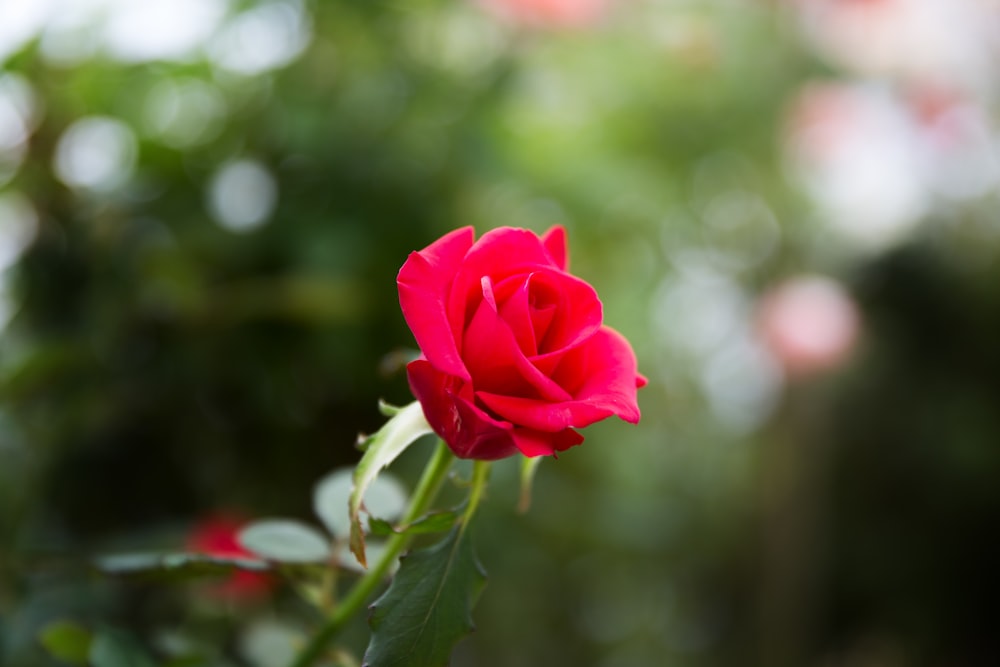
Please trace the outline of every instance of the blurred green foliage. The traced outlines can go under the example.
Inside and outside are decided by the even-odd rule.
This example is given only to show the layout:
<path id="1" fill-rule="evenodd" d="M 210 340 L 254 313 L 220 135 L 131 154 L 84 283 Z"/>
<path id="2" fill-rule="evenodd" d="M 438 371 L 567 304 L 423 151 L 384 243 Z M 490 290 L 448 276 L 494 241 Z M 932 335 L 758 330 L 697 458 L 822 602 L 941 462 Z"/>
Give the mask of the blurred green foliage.
<path id="1" fill-rule="evenodd" d="M 190 58 L 128 62 L 99 49 L 70 62 L 39 36 L 0 59 L 0 70 L 31 89 L 30 139 L 11 177 L 0 173 L 0 194 L 28 201 L 37 221 L 34 238 L 2 278 L 11 316 L 0 332 L 0 663 L 52 666 L 37 637 L 50 623 L 68 618 L 110 638 L 126 628 L 160 658 L 216 647 L 201 664 L 266 664 L 243 628 L 263 628 L 276 615 L 298 630 L 316 621 L 287 589 L 268 602 L 233 609 L 205 602 L 196 587 L 171 587 L 96 576 L 83 565 L 91 555 L 123 549 L 178 548 L 192 524 L 223 509 L 251 516 L 309 516 L 311 485 L 335 466 L 356 462 L 355 435 L 379 428 L 378 399 L 409 402 L 401 365 L 416 351 L 398 309 L 394 278 L 407 253 L 460 225 L 568 226 L 573 269 L 602 294 L 606 321 L 632 339 L 650 384 L 641 395 L 642 425 L 604 424 L 588 429 L 586 444 L 539 468 L 531 512 L 517 515 L 517 463 L 498 464 L 475 538 L 490 581 L 475 613 L 478 632 L 460 645 L 452 664 L 477 666 L 990 665 L 999 659 L 991 621 L 997 595 L 993 533 L 1000 504 L 1000 384 L 996 197 L 934 213 L 944 222 L 907 247 L 883 255 L 849 256 L 825 243 L 801 194 L 788 182 L 780 141 L 788 101 L 809 77 L 828 75 L 774 3 L 622 3 L 603 24 L 582 29 L 523 29 L 501 21 L 475 4 L 447 1 L 232 3 L 231 16 L 266 6 L 298 11 L 302 53 L 246 73 L 206 47 Z M 689 313 L 666 310 L 664 298 L 693 257 L 753 297 L 774 280 L 807 270 L 839 275 L 857 294 L 865 322 L 864 342 L 850 367 L 826 377 L 792 382 L 731 418 L 713 409 L 698 348 L 675 343 Z M 108 187 L 67 183 L 57 157 L 67 129 L 86 116 L 121 122 L 124 179 Z M 756 212 L 734 227 L 705 225 L 703 212 L 723 200 Z M 226 199 L 220 169 L 247 163 L 265 175 Z M 358 651 L 365 645 L 361 621 L 346 636 Z M 421 463 L 408 453 L 398 465 L 404 478 Z M 83 164 L 98 170 L 113 146 Z"/>

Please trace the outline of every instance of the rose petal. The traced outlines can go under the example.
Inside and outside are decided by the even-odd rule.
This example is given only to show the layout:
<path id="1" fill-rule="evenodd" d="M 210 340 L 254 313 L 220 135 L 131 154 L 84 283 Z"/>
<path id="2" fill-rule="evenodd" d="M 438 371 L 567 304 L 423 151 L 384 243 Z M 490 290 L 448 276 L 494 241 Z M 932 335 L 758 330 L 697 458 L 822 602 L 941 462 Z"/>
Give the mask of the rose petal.
<path id="1" fill-rule="evenodd" d="M 641 381 L 637 371 L 637 361 L 631 346 L 623 336 L 609 327 L 605 326 L 583 344 L 571 350 L 562 358 L 553 378 L 571 393 L 576 400 L 598 407 L 606 408 L 627 422 L 638 423 L 640 416 L 637 400 L 637 386 Z"/>
<path id="2" fill-rule="evenodd" d="M 583 443 L 584 437 L 572 429 L 567 429 L 553 433 L 547 433 L 525 428 L 514 428 L 513 433 L 513 440 L 517 448 L 523 455 L 530 457 L 554 455 L 557 451 L 563 451 L 571 447 Z"/>
<path id="3" fill-rule="evenodd" d="M 562 387 L 541 372 L 530 362 L 521 349 L 511 329 L 488 300 L 483 299 L 465 332 L 463 343 L 463 357 L 477 389 L 503 394 L 541 398 L 552 401 L 564 401 L 573 398 Z"/>
<path id="4" fill-rule="evenodd" d="M 538 336 L 539 356 L 532 361 L 540 362 L 555 354 L 559 354 L 591 337 L 600 328 L 603 318 L 603 307 L 593 287 L 584 281 L 568 274 L 545 270 L 533 273 L 531 288 L 537 309 L 541 312 L 550 305 L 556 307 L 550 323 L 546 328 L 544 336 Z"/>
<path id="5" fill-rule="evenodd" d="M 567 236 L 565 228 L 560 225 L 555 225 L 545 232 L 541 238 L 543 245 L 549 253 L 557 267 L 564 271 L 568 271 L 569 260 L 567 246 Z"/>
<path id="6" fill-rule="evenodd" d="M 447 309 L 449 321 L 460 326 L 467 324 L 482 298 L 480 284 L 483 276 L 489 276 L 495 284 L 510 276 L 530 272 L 538 268 L 558 269 L 549 253 L 535 234 L 528 230 L 504 227 L 487 232 L 468 250 L 455 277 L 448 300 Z"/>
<path id="7" fill-rule="evenodd" d="M 494 419 L 462 395 L 471 393 L 468 386 L 459 379 L 437 371 L 427 360 L 414 360 L 407 366 L 409 383 L 412 391 L 421 404 L 426 418 L 433 429 L 449 446 L 458 457 L 485 460 L 493 460 L 507 457 L 518 451 L 511 434 L 512 425 Z"/>
<path id="8" fill-rule="evenodd" d="M 500 299 L 501 305 L 499 309 L 500 318 L 508 325 L 521 351 L 528 357 L 533 356 L 537 353 L 536 330 L 534 311 L 530 303 L 530 279 L 533 274 L 529 274 L 525 280 L 520 276 L 516 276 L 507 280 L 508 283 L 515 282 L 520 285 L 506 299 Z"/>
<path id="9" fill-rule="evenodd" d="M 470 226 L 451 232 L 421 251 L 411 253 L 398 274 L 397 281 L 402 312 L 424 356 L 440 370 L 469 381 L 470 376 L 460 355 L 461 323 L 450 322 L 447 315 L 447 296 L 453 280 L 466 253 L 473 244 L 474 232 Z"/>
<path id="10" fill-rule="evenodd" d="M 616 405 L 605 402 L 601 396 L 582 401 L 554 402 L 500 395 L 488 392 L 477 391 L 475 395 L 483 404 L 500 417 L 515 424 L 546 432 L 554 432 L 569 428 L 581 428 L 616 414 Z"/>

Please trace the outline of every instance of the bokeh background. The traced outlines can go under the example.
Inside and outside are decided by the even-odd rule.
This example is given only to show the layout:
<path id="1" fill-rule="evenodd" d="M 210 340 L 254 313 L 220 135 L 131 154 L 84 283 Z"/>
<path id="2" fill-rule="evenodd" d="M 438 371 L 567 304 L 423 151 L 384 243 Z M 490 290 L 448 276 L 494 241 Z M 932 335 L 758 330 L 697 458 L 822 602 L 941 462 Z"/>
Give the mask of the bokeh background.
<path id="1" fill-rule="evenodd" d="M 311 522 L 311 485 L 331 469 L 356 461 L 355 436 L 379 427 L 377 400 L 409 401 L 401 366 L 415 345 L 398 310 L 393 278 L 407 254 L 457 226 L 568 227 L 574 271 L 598 288 L 607 322 L 631 338 L 650 385 L 641 392 L 642 424 L 605 423 L 588 429 L 586 444 L 540 466 L 530 513 L 517 514 L 517 462 L 498 464 L 476 538 L 490 582 L 476 610 L 477 632 L 457 649 L 453 664 L 488 667 L 805 666 L 827 667 L 982 666 L 1000 664 L 997 618 L 1000 509 L 1000 4 L 978 0 L 1 0 L 0 28 L 0 664 L 57 665 L 37 643 L 39 630 L 58 618 L 129 633 L 163 664 L 269 665 L 268 639 L 308 629 L 317 619 L 286 585 L 253 602 L 217 604 L 201 588 L 99 577 L 83 566 L 92 555 L 124 549 L 178 548 L 211 517 L 293 516 Z M 418 444 L 395 468 L 409 484 L 430 449 Z M 356 656 L 365 646 L 361 621 L 346 638 Z"/>

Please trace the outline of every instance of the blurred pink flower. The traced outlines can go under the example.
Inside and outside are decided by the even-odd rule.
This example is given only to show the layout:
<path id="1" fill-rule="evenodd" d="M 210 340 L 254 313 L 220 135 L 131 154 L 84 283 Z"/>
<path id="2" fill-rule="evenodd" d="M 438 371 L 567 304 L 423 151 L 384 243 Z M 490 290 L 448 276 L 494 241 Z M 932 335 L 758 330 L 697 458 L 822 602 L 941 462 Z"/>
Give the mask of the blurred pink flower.
<path id="1" fill-rule="evenodd" d="M 481 4 L 494 14 L 512 23 L 534 27 L 555 27 L 578 28 L 595 24 L 605 15 L 608 8 L 609 0 L 478 0 Z"/>
<path id="2" fill-rule="evenodd" d="M 839 284 L 827 278 L 816 276 L 801 276 L 786 281 L 767 292 L 759 303 L 757 315 L 758 332 L 767 350 L 792 377 L 802 377 L 837 367 L 845 361 L 857 342 L 860 327 L 859 316 L 855 303 Z"/>
<path id="3" fill-rule="evenodd" d="M 195 553 L 218 557 L 256 558 L 256 556 L 244 548 L 238 541 L 238 535 L 245 521 L 231 514 L 218 514 L 204 519 L 196 524 L 188 536 L 186 546 L 188 551 Z M 247 600 L 262 597 L 274 587 L 274 579 L 266 574 L 242 570 L 238 570 L 227 578 L 207 588 L 213 596 L 234 600 Z"/>

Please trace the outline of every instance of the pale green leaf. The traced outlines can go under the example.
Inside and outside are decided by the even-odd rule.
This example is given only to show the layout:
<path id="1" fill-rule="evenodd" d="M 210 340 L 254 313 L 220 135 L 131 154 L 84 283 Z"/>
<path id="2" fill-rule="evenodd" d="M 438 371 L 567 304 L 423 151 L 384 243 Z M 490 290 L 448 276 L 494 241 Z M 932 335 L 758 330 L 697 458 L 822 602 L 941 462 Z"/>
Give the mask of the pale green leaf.
<path id="1" fill-rule="evenodd" d="M 394 417 L 397 414 L 403 409 L 398 406 L 395 406 L 388 403 L 381 399 L 379 399 L 378 406 L 379 412 L 384 416 L 388 418 Z"/>
<path id="2" fill-rule="evenodd" d="M 259 556 L 268 560 L 289 563 L 315 563 L 328 561 L 331 555 L 328 538 L 314 528 L 297 521 L 286 519 L 271 519 L 253 522 L 242 529 L 238 536 L 239 542 L 247 549 Z"/>
<path id="3" fill-rule="evenodd" d="M 248 557 L 222 557 L 196 553 L 180 552 L 138 552 L 107 555 L 98 558 L 95 562 L 96 567 L 104 573 L 114 575 L 145 575 L 161 578 L 179 578 L 223 575 L 237 570 L 268 571 L 271 567 L 264 561 Z"/>
<path id="4" fill-rule="evenodd" d="M 418 401 L 403 408 L 382 427 L 369 441 L 368 447 L 354 470 L 354 486 L 349 501 L 350 533 L 350 548 L 362 565 L 367 566 L 365 551 L 364 534 L 360 519 L 361 504 L 367 490 L 382 470 L 400 455 L 414 440 L 432 431 L 424 416 L 422 408 Z"/>
<path id="5" fill-rule="evenodd" d="M 243 658 L 254 667 L 284 667 L 293 662 L 298 650 L 304 642 L 304 634 L 298 629 L 272 619 L 263 618 L 252 622 L 241 634 L 238 641 L 238 649 Z"/>
<path id="6" fill-rule="evenodd" d="M 336 469 L 319 481 L 314 488 L 313 506 L 315 511 L 330 532 L 337 537 L 346 537 L 350 530 L 349 499 L 354 485 L 353 477 L 354 469 L 350 467 Z M 396 477 L 388 473 L 384 473 L 375 478 L 365 493 L 362 506 L 371 515 L 390 520 L 395 519 L 403 512 L 407 499 L 406 491 Z"/>

